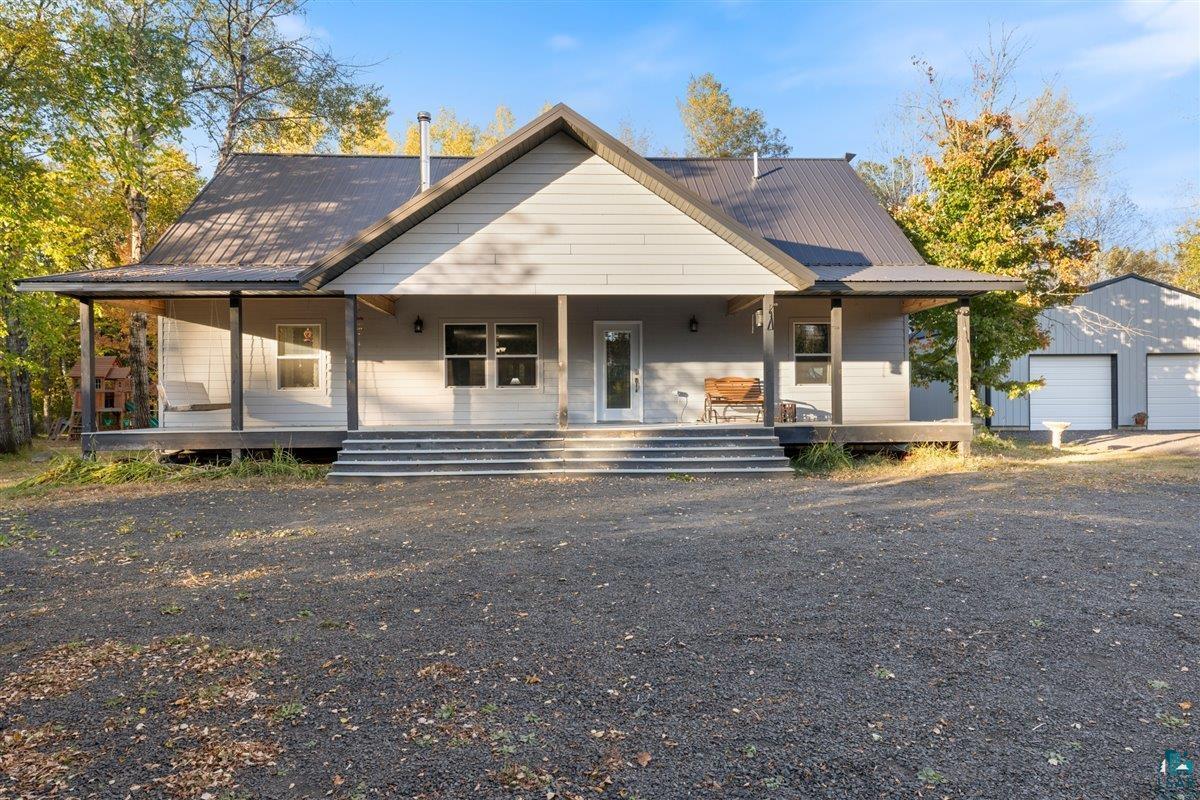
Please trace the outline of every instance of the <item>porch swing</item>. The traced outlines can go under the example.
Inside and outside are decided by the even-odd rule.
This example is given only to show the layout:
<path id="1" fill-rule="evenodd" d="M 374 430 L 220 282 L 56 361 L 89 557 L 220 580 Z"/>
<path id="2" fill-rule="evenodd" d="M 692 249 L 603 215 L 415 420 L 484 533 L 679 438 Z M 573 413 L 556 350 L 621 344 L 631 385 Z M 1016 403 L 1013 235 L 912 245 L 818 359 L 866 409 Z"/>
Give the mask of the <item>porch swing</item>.
<path id="1" fill-rule="evenodd" d="M 184 380 L 162 380 L 162 365 L 160 364 L 160 379 L 158 383 L 158 391 L 164 411 L 183 412 L 226 410 L 231 409 L 231 402 L 212 402 L 204 381 L 187 381 L 186 360 L 181 358 L 181 368 Z M 170 316 L 164 316 L 165 326 L 171 326 L 171 341 L 178 342 L 179 320 Z M 210 312 L 210 327 L 217 328 L 216 310 L 214 305 Z M 211 377 L 212 367 L 212 352 L 210 348 L 207 365 L 207 372 Z"/>

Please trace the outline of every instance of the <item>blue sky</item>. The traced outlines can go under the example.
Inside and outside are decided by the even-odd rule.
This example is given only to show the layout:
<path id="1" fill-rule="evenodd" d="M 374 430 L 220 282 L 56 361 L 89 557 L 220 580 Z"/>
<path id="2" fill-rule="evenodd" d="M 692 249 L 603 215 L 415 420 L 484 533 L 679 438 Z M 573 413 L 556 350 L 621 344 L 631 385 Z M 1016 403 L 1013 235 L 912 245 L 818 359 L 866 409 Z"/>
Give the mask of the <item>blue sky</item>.
<path id="1" fill-rule="evenodd" d="M 770 124 L 783 129 L 795 155 L 836 156 L 850 150 L 864 157 L 878 155 L 901 96 L 921 87 L 921 76 L 910 62 L 915 55 L 933 64 L 949 82 L 968 80 L 969 52 L 986 44 L 989 29 L 1009 28 L 1027 45 L 1015 83 L 1023 95 L 1034 95 L 1047 80 L 1068 91 L 1082 110 L 1092 116 L 1101 142 L 1122 146 L 1113 162 L 1115 177 L 1156 224 L 1161 236 L 1195 210 L 1200 192 L 1200 2 L 1124 3 L 790 3 L 772 2 L 650 3 L 410 3 L 314 0 L 305 20 L 292 23 L 318 37 L 343 59 L 371 65 L 364 76 L 383 85 L 392 105 L 391 129 L 399 133 L 418 110 L 448 106 L 472 121 L 487 122 L 498 102 L 509 105 L 521 123 L 534 116 L 545 101 L 564 101 L 610 131 L 626 116 L 652 133 L 657 147 L 682 153 L 686 144 L 676 105 L 690 74 L 711 71 L 731 90 L 736 103 L 762 108 Z"/>

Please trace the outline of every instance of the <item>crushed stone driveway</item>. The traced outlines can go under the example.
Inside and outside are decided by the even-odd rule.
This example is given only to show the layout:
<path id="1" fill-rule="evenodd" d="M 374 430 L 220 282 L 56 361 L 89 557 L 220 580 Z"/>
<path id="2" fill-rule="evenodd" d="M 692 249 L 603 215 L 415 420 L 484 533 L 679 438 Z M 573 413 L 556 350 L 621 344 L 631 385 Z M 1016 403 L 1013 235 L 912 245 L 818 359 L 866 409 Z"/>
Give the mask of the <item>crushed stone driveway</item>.
<path id="1" fill-rule="evenodd" d="M 369 487 L 248 483 L 67 490 L 7 504 L 0 525 L 0 652 L 0 796 L 284 798 L 513 797 L 1148 798 L 1165 748 L 1200 749 L 1200 488 L 1168 479 L 1058 481 L 1032 470 L 936 476 L 860 485 L 820 479 L 696 480 L 629 478 L 417 482 Z"/>
<path id="2" fill-rule="evenodd" d="M 1200 431 L 1144 431 L 1122 430 L 1100 431 L 1068 431 L 1064 433 L 1063 440 L 1066 445 L 1092 453 L 1146 456 L 1153 455 L 1194 456 L 1200 459 Z M 1032 441 L 1049 443 L 1051 434 L 1047 431 L 1005 431 L 1001 435 L 1011 438 L 1022 438 Z"/>

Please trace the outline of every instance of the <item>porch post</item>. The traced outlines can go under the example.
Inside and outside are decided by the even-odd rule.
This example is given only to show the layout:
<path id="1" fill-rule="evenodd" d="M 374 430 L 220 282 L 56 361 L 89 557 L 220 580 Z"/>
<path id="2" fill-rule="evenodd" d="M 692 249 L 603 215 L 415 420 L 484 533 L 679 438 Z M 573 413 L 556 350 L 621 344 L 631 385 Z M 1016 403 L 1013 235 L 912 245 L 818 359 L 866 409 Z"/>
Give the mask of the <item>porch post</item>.
<path id="1" fill-rule="evenodd" d="M 358 384 L 358 341 L 357 318 L 357 295 L 346 295 L 344 315 L 345 319 L 345 381 L 346 423 L 347 431 L 356 431 L 359 426 Z"/>
<path id="2" fill-rule="evenodd" d="M 762 345 L 763 367 L 763 425 L 769 428 L 774 428 L 777 387 L 777 365 L 775 355 L 774 294 L 765 294 L 762 298 Z"/>
<path id="3" fill-rule="evenodd" d="M 843 421 L 843 310 L 841 298 L 832 298 L 831 303 L 830 317 L 831 397 L 831 422 L 835 425 L 841 425 Z"/>
<path id="4" fill-rule="evenodd" d="M 242 309 L 242 298 L 238 293 L 232 293 L 229 298 L 230 364 L 230 429 L 235 432 L 244 430 L 243 371 L 243 362 L 242 335 L 243 330 Z M 238 461 L 241 455 L 241 448 L 231 448 L 231 460 Z"/>
<path id="5" fill-rule="evenodd" d="M 970 311 L 969 298 L 960 298 L 958 302 L 957 315 L 957 330 L 956 349 L 958 394 L 957 399 L 957 421 L 964 423 L 971 423 L 971 399 L 972 383 L 971 378 Z M 966 459 L 970 454 L 971 443 L 969 439 L 958 444 L 959 455 Z"/>
<path id="6" fill-rule="evenodd" d="M 557 402 L 557 424 L 559 428 L 567 428 L 568 418 L 569 378 L 568 373 L 568 295 L 557 295 L 557 377 L 558 381 Z"/>
<path id="7" fill-rule="evenodd" d="M 81 446 L 83 457 L 92 457 L 91 436 L 96 429 L 95 391 L 94 316 L 94 306 L 92 298 L 81 298 L 79 302 L 80 308 L 80 341 L 81 345 L 80 374 Z"/>

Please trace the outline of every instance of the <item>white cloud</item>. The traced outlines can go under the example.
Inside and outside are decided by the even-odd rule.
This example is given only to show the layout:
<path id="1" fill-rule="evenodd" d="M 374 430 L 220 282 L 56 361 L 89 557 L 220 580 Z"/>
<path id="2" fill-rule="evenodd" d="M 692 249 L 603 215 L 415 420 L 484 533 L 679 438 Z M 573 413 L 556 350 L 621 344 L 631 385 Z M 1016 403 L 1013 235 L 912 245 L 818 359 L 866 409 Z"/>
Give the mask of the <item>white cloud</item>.
<path id="1" fill-rule="evenodd" d="M 1075 66 L 1103 73 L 1134 74 L 1165 78 L 1177 77 L 1200 65 L 1200 5 L 1190 0 L 1159 0 L 1159 2 L 1127 2 L 1122 9 L 1122 15 L 1133 35 L 1125 39 L 1095 46 L 1082 51 Z"/>
<path id="2" fill-rule="evenodd" d="M 275 25 L 280 34 L 285 38 L 291 40 L 296 40 L 308 38 L 323 39 L 328 37 L 328 32 L 322 28 L 310 26 L 306 18 L 301 14 L 287 14 L 275 18 Z"/>
<path id="3" fill-rule="evenodd" d="M 551 36 L 547 41 L 547 45 L 552 51 L 561 52 L 575 49 L 581 44 L 577 38 L 567 34 L 560 33 Z"/>

